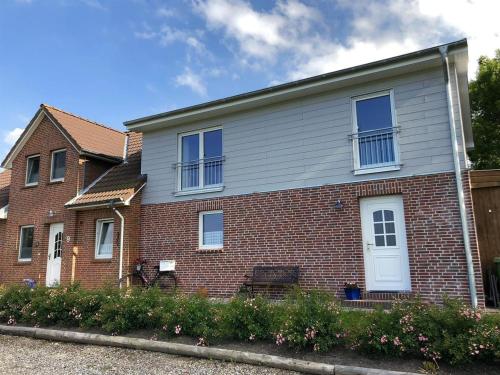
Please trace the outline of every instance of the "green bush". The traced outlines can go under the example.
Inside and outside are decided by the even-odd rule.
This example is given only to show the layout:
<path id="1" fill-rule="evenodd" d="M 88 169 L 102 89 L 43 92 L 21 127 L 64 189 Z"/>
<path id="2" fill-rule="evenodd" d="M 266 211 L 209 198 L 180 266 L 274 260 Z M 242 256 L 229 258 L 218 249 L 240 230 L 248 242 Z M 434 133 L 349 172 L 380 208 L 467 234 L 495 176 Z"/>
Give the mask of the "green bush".
<path id="1" fill-rule="evenodd" d="M 268 300 L 260 296 L 253 298 L 246 298 L 239 296 L 234 298 L 227 304 L 226 309 L 225 321 L 227 328 L 227 332 L 230 337 L 241 340 L 251 341 L 268 339 L 272 337 L 273 318 L 273 314 L 276 309 L 273 309 Z"/>
<path id="2" fill-rule="evenodd" d="M 30 289 L 24 286 L 0 287 L 0 322 L 12 325 L 19 324 L 97 328 L 113 334 L 124 333 L 134 330 L 144 329 L 159 332 L 171 337 L 182 335 L 196 338 L 199 345 L 206 345 L 222 339 L 253 340 L 271 340 L 280 345 L 284 344 L 296 349 L 327 351 L 340 345 L 365 353 L 392 356 L 422 358 L 430 364 L 441 361 L 455 365 L 474 361 L 493 362 L 500 360 L 500 314 L 483 316 L 480 311 L 473 310 L 461 301 L 446 299 L 443 306 L 425 304 L 421 300 L 399 301 L 388 311 L 378 310 L 370 312 L 342 310 L 332 296 L 324 292 L 293 290 L 282 303 L 273 303 L 262 297 L 247 299 L 239 296 L 226 303 L 216 303 L 200 295 L 165 294 L 156 288 L 119 290 L 111 288 L 96 290 L 85 290 L 76 285 L 68 287 Z"/>
<path id="3" fill-rule="evenodd" d="M 276 344 L 280 345 L 286 343 L 291 347 L 298 348 L 311 348 L 316 351 L 327 351 L 342 343 L 346 335 L 341 319 L 341 310 L 339 305 L 328 293 L 317 291 L 304 292 L 297 289 L 288 296 L 279 310 L 276 337 Z"/>

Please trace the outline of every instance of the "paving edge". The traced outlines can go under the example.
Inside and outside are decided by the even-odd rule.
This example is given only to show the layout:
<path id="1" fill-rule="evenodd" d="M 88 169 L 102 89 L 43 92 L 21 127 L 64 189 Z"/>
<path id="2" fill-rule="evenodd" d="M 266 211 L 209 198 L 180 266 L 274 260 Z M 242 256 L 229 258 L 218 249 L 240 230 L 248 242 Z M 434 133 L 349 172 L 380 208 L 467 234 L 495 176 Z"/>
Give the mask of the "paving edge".
<path id="1" fill-rule="evenodd" d="M 109 346 L 166 353 L 176 355 L 243 363 L 264 366 L 311 374 L 348 375 L 419 375 L 414 373 L 384 370 L 359 367 L 327 364 L 307 361 L 271 355 L 225 349 L 213 348 L 166 342 L 119 336 L 110 336 L 98 334 L 29 327 L 0 325 L 0 334 L 28 337 L 38 339 L 104 346 Z"/>

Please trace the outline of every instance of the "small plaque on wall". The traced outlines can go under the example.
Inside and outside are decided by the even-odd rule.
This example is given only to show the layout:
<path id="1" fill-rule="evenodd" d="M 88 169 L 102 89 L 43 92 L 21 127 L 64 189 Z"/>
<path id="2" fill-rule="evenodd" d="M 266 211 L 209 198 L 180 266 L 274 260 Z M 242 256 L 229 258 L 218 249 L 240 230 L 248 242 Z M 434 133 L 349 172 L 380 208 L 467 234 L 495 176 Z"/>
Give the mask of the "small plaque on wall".
<path id="1" fill-rule="evenodd" d="M 159 263 L 159 271 L 162 272 L 175 271 L 175 264 L 176 264 L 175 260 L 161 260 Z"/>

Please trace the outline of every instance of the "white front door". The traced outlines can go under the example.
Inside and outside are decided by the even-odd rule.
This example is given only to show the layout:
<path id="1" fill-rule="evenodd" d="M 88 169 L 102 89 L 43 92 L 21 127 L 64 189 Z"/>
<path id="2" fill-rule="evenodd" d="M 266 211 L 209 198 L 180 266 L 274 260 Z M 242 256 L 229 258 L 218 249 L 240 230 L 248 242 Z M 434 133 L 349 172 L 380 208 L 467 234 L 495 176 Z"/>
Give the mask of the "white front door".
<path id="1" fill-rule="evenodd" d="M 46 277 L 46 286 L 54 286 L 60 284 L 61 262 L 62 251 L 63 241 L 63 237 L 64 223 L 56 223 L 50 225 L 49 237 L 48 254 Z"/>
<path id="2" fill-rule="evenodd" d="M 410 291 L 410 278 L 403 201 L 401 196 L 383 196 L 379 197 L 363 198 L 360 202 L 365 267 L 366 291 Z"/>

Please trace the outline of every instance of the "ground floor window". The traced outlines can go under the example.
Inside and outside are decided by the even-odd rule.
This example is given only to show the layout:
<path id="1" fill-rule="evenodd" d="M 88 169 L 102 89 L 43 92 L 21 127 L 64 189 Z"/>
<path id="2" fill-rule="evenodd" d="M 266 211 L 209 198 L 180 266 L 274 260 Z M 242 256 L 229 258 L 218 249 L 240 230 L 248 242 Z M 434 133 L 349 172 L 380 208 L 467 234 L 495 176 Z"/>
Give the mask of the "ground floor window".
<path id="1" fill-rule="evenodd" d="M 20 230 L 20 236 L 19 259 L 21 261 L 30 261 L 32 257 L 33 242 L 34 230 L 34 226 L 30 225 L 28 226 L 22 226 Z"/>
<path id="2" fill-rule="evenodd" d="M 208 211 L 206 212 L 200 212 L 199 217 L 199 249 L 221 249 L 223 246 L 223 211 Z"/>
<path id="3" fill-rule="evenodd" d="M 96 230 L 96 240 L 95 257 L 99 259 L 108 259 L 112 257 L 112 252 L 113 226 L 114 222 L 113 219 L 103 219 L 97 221 Z"/>

